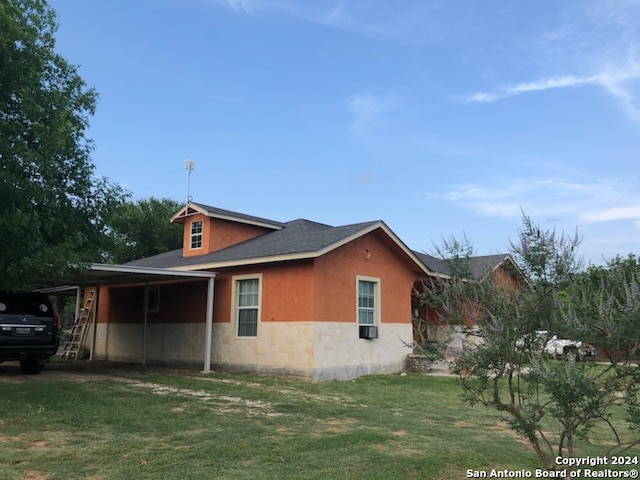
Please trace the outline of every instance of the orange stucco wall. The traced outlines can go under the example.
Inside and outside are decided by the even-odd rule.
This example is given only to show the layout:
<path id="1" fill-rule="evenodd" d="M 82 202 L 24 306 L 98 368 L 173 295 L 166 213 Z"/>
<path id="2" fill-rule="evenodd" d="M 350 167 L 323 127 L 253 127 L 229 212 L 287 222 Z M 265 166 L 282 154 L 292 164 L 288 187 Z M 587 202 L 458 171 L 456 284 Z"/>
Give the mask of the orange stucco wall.
<path id="1" fill-rule="evenodd" d="M 372 232 L 349 243 L 321 257 L 316 260 L 315 295 L 315 319 L 321 321 L 356 321 L 357 310 L 356 303 L 356 276 L 379 278 L 381 285 L 381 323 L 411 323 L 411 299 L 412 287 L 418 274 L 407 267 L 404 255 L 388 245 L 382 233 Z"/>
<path id="2" fill-rule="evenodd" d="M 286 262 L 218 272 L 216 279 L 214 317 L 215 322 L 231 322 L 233 275 L 262 274 L 261 322 L 327 321 L 346 322 L 356 322 L 357 308 L 356 277 L 361 276 L 381 279 L 381 321 L 387 323 L 411 323 L 411 299 L 412 287 L 418 274 L 408 269 L 401 256 L 387 245 L 378 233 L 371 233 L 316 259 L 294 262 Z"/>
<path id="3" fill-rule="evenodd" d="M 407 268 L 406 255 L 385 240 L 384 233 L 373 232 L 315 259 L 264 264 L 249 267 L 218 270 L 215 282 L 214 309 L 214 322 L 228 323 L 232 321 L 232 284 L 234 276 L 258 274 L 262 276 L 261 322 L 288 322 L 307 321 L 356 322 L 357 313 L 357 276 L 371 277 L 380 280 L 381 308 L 380 321 L 384 323 L 411 323 L 411 297 L 413 285 L 419 273 Z M 206 281 L 160 285 L 160 308 L 158 313 L 149 313 L 147 319 L 148 323 L 179 322 L 205 322 L 204 314 L 206 307 Z M 143 308 L 144 285 L 102 289 L 100 322 L 135 323 L 144 321 Z"/>
<path id="4" fill-rule="evenodd" d="M 209 218 L 208 232 L 206 244 L 209 252 L 215 251 L 241 242 L 258 236 L 270 231 L 262 227 L 223 220 L 221 219 Z"/>
<path id="5" fill-rule="evenodd" d="M 207 253 L 207 247 L 209 240 L 210 229 L 209 226 L 209 217 L 203 214 L 197 213 L 184 218 L 183 239 L 183 256 L 186 257 L 201 255 Z M 194 222 L 201 220 L 203 223 L 203 230 L 202 247 L 198 249 L 191 249 L 190 244 L 191 224 Z"/>
<path id="6" fill-rule="evenodd" d="M 233 278 L 239 275 L 262 275 L 261 322 L 304 321 L 313 320 L 314 285 L 313 260 L 290 262 L 256 266 L 252 268 L 235 269 L 218 272 L 215 283 L 215 297 L 214 322 L 231 322 Z"/>
<path id="7" fill-rule="evenodd" d="M 240 223 L 214 218 L 199 213 L 188 216 L 184 219 L 183 240 L 183 255 L 187 257 L 207 254 L 258 236 L 263 234 L 270 230 L 257 226 Z M 191 226 L 192 222 L 201 220 L 203 222 L 202 243 L 202 247 L 197 249 L 190 249 L 191 231 Z"/>
<path id="8" fill-rule="evenodd" d="M 171 284 L 150 285 L 159 289 L 159 309 L 157 313 L 147 312 L 147 323 L 182 323 L 205 322 L 206 299 L 207 281 L 191 281 Z M 98 323 L 142 323 L 144 319 L 144 285 L 131 285 L 119 287 L 100 288 L 98 319 Z"/>
<path id="9" fill-rule="evenodd" d="M 99 294 L 98 298 L 97 311 L 97 319 L 99 323 L 107 323 L 109 320 L 110 307 L 109 309 L 110 301 L 110 289 L 106 288 L 101 288 Z M 84 289 L 84 298 L 86 299 L 89 291 L 94 289 L 93 287 L 89 287 Z M 84 303 L 83 306 L 87 306 Z"/>
<path id="10" fill-rule="evenodd" d="M 494 275 L 496 285 L 505 287 L 509 289 L 517 291 L 523 288 L 527 288 L 526 282 L 523 276 L 519 273 L 514 271 L 513 267 L 508 265 L 506 266 L 501 266 L 495 270 Z"/>

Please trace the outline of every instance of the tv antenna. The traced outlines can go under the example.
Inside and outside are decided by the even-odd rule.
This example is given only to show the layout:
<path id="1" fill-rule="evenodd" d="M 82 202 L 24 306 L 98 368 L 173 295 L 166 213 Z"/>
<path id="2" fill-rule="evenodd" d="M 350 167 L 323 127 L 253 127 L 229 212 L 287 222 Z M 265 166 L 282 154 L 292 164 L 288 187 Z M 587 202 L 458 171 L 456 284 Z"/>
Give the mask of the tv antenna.
<path id="1" fill-rule="evenodd" d="M 190 159 L 186 159 L 188 160 L 185 160 L 185 168 L 187 171 L 187 199 L 186 197 L 187 204 L 191 202 L 192 198 L 190 194 L 190 180 L 191 172 L 194 170 L 195 166 L 195 161 Z"/>

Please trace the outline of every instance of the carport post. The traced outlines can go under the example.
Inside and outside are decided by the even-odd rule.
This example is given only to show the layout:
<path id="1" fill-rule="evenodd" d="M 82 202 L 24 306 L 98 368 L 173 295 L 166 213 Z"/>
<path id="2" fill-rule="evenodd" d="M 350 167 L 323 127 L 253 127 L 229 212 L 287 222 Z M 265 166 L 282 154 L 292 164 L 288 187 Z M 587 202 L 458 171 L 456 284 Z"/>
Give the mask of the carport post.
<path id="1" fill-rule="evenodd" d="M 92 339 L 89 360 L 94 360 L 94 354 L 96 347 L 97 339 L 98 311 L 99 311 L 98 307 L 100 296 L 100 283 L 95 286 L 96 293 L 95 296 L 95 300 L 92 306 L 93 310 L 93 318 Z"/>
<path id="2" fill-rule="evenodd" d="M 82 305 L 82 291 L 80 285 L 74 288 L 76 288 L 76 304 L 74 320 L 74 324 L 80 316 Z"/>
<path id="3" fill-rule="evenodd" d="M 208 279 L 206 313 L 205 336 L 204 368 L 204 372 L 210 372 L 211 366 L 212 333 L 213 304 L 214 296 L 214 276 Z"/>
<path id="4" fill-rule="evenodd" d="M 144 304 L 143 315 L 144 313 L 143 322 L 143 340 L 142 365 L 146 365 L 147 341 L 147 326 L 148 320 L 149 286 L 149 282 L 146 282 L 144 289 Z"/>

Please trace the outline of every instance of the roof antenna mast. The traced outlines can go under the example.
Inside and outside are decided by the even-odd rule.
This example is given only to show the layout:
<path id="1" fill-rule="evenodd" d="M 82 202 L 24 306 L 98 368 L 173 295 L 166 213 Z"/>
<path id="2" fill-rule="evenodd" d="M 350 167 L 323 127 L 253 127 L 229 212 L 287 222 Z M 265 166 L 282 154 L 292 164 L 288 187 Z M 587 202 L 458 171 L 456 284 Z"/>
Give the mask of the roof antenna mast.
<path id="1" fill-rule="evenodd" d="M 190 194 L 190 180 L 191 172 L 194 170 L 195 166 L 195 161 L 190 159 L 186 159 L 188 160 L 185 160 L 185 168 L 187 171 L 187 192 L 186 203 L 187 205 L 193 200 Z"/>

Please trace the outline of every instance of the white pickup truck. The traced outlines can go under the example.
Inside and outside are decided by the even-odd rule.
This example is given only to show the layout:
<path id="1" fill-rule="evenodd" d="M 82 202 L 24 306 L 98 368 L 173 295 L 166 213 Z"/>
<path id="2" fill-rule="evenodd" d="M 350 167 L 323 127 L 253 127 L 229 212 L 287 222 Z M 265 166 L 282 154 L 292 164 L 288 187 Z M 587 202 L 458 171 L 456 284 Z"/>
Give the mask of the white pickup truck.
<path id="1" fill-rule="evenodd" d="M 588 357 L 593 357 L 597 354 L 597 350 L 591 345 L 585 342 L 567 339 L 561 339 L 556 335 L 552 335 L 546 331 L 535 331 L 535 337 L 528 342 L 523 340 L 519 341 L 519 345 L 529 349 L 534 344 L 542 344 L 538 342 L 544 342 L 544 352 L 555 357 L 560 358 L 568 359 L 572 358 L 578 361 L 584 360 Z"/>

